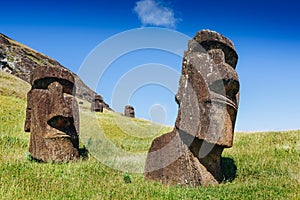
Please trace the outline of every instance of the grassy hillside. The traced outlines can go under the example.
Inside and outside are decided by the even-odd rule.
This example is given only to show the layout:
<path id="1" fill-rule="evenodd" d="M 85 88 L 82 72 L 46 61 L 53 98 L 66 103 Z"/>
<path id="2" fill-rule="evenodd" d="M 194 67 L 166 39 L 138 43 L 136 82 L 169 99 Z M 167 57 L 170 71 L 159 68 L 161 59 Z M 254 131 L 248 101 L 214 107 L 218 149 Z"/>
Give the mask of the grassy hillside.
<path id="1" fill-rule="evenodd" d="M 233 177 L 234 173 L 233 163 L 237 166 L 236 177 L 232 182 L 215 186 L 193 188 L 181 187 L 169 187 L 153 182 L 146 182 L 141 174 L 126 173 L 112 169 L 103 164 L 96 159 L 100 155 L 94 154 L 88 158 L 75 162 L 64 164 L 38 163 L 29 160 L 28 153 L 29 134 L 23 132 L 23 127 L 26 103 L 25 96 L 30 87 L 26 83 L 0 71 L 0 199 L 300 199 L 300 131 L 260 133 L 236 133 L 233 148 L 225 150 L 223 160 L 232 171 L 226 171 L 229 179 Z M 91 130 L 80 136 L 83 142 L 92 149 L 98 141 L 94 139 L 89 141 L 90 136 L 101 138 L 105 137 L 119 148 L 127 152 L 138 153 L 146 151 L 149 147 L 153 138 L 157 135 L 167 131 L 170 127 L 162 127 L 143 120 L 126 118 L 116 113 L 107 112 L 90 116 L 91 121 L 82 119 L 81 124 L 83 130 Z M 105 134 L 93 132 L 92 123 L 96 123 L 104 130 Z M 88 104 L 84 101 L 82 116 L 88 115 Z"/>

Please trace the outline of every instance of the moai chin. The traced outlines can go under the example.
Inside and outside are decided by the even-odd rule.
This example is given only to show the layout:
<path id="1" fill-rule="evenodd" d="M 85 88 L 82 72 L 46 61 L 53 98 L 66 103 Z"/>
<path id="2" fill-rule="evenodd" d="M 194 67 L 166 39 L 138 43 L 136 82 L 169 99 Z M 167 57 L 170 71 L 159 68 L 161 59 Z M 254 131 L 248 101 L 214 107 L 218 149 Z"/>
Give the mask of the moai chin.
<path id="1" fill-rule="evenodd" d="M 239 82 L 237 74 L 235 70 L 238 58 L 235 48 L 232 42 L 219 33 L 207 30 L 204 30 L 197 33 L 193 39 L 188 42 L 188 49 L 184 54 L 182 69 L 182 74 L 180 78 L 179 87 L 176 97 L 176 101 L 179 107 L 177 117 L 173 131 L 157 138 L 153 141 L 148 153 L 144 174 L 147 180 L 152 180 L 159 181 L 165 184 L 178 185 L 176 184 L 195 186 L 202 185 L 217 184 L 223 181 L 223 176 L 221 162 L 221 156 L 223 149 L 232 147 L 234 129 L 238 106 L 239 92 Z"/>
<path id="2" fill-rule="evenodd" d="M 91 111 L 94 112 L 103 112 L 103 100 L 102 96 L 98 95 L 95 95 L 95 97 L 91 104 Z"/>
<path id="3" fill-rule="evenodd" d="M 73 75 L 68 70 L 58 67 L 43 66 L 35 69 L 30 78 L 30 82 L 32 86 L 31 90 L 27 93 L 27 104 L 25 126 L 25 132 L 31 132 L 30 139 L 29 151 L 34 159 L 45 162 L 65 162 L 79 158 L 79 114 L 77 102 L 74 96 L 73 90 L 75 81 Z"/>
<path id="4" fill-rule="evenodd" d="M 135 114 L 134 107 L 129 105 L 126 105 L 124 109 L 124 115 L 128 117 L 135 118 Z"/>

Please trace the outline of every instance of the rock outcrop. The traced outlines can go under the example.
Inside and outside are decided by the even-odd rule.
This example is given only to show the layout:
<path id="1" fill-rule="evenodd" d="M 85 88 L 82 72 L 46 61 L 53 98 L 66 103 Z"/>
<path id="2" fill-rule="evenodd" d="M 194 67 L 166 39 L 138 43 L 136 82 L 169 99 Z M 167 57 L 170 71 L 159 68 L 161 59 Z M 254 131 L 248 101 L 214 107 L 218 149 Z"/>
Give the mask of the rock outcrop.
<path id="1" fill-rule="evenodd" d="M 32 87 L 27 96 L 27 103 L 25 127 L 24 128 L 26 132 L 31 132 L 29 151 L 34 159 L 45 162 L 65 162 L 79 158 L 79 114 L 77 102 L 73 95 L 74 83 L 75 81 L 73 75 L 67 70 L 60 67 L 43 66 L 45 67 L 36 67 L 31 76 L 30 82 Z"/>
<path id="2" fill-rule="evenodd" d="M 97 94 L 84 84 L 82 80 L 75 74 L 64 67 L 58 62 L 24 45 L 17 42 L 2 34 L 0 34 L 0 70 L 5 71 L 14 75 L 29 83 L 30 81 L 30 76 L 35 68 L 43 66 L 57 67 L 62 68 L 69 71 L 74 76 L 76 84 L 76 96 L 81 99 L 87 100 L 88 102 L 92 102 Z M 108 103 L 103 102 L 103 107 L 110 110 Z"/>
<path id="3" fill-rule="evenodd" d="M 197 186 L 202 185 L 217 184 L 223 181 L 223 176 L 221 162 L 221 155 L 224 148 L 228 148 L 232 147 L 235 122 L 238 107 L 239 91 L 239 82 L 237 74 L 235 70 L 238 58 L 233 43 L 222 35 L 213 31 L 204 30 L 197 33 L 193 39 L 189 41 L 188 48 L 184 55 L 182 67 L 182 74 L 180 78 L 179 87 L 176 97 L 176 101 L 179 107 L 177 117 L 173 131 L 157 138 L 153 141 L 148 153 L 145 170 L 145 179 L 159 181 L 164 184 Z"/>

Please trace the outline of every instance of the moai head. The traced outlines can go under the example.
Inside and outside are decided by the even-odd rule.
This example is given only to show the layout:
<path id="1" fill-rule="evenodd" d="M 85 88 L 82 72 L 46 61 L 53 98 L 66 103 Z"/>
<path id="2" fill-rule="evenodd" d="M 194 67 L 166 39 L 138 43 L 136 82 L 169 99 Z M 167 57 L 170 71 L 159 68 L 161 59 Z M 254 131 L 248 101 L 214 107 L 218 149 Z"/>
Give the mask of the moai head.
<path id="1" fill-rule="evenodd" d="M 92 102 L 91 107 L 91 111 L 94 112 L 103 112 L 103 99 L 101 95 L 95 95 L 95 97 L 93 101 Z"/>
<path id="2" fill-rule="evenodd" d="M 134 118 L 135 116 L 135 114 L 134 107 L 129 105 L 126 105 L 124 111 L 124 115 L 128 117 Z"/>
<path id="3" fill-rule="evenodd" d="M 232 147 L 234 129 L 238 106 L 239 92 L 239 81 L 235 69 L 238 57 L 232 42 L 220 34 L 213 31 L 204 30 L 197 33 L 193 40 L 189 41 L 189 49 L 185 53 L 183 61 L 182 74 L 179 89 L 175 99 L 179 105 L 179 111 L 176 123 L 176 128 L 197 138 L 213 144 L 217 144 L 224 147 Z"/>
<path id="4" fill-rule="evenodd" d="M 25 126 L 25 131 L 31 132 L 30 145 L 29 150 L 33 158 L 47 162 L 59 162 L 68 161 L 79 157 L 78 149 L 79 141 L 78 137 L 79 127 L 79 116 L 77 103 L 73 93 L 74 83 L 74 77 L 69 71 L 60 67 L 53 67 L 45 66 L 43 67 L 39 67 L 34 70 L 30 80 L 32 87 L 28 94 L 28 99 Z"/>

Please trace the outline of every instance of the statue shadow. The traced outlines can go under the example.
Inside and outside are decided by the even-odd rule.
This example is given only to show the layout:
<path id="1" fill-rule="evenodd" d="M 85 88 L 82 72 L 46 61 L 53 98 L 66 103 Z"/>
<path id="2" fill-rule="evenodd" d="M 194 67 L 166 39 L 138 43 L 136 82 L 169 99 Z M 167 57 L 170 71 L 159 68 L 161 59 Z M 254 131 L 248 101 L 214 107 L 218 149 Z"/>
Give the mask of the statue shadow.
<path id="1" fill-rule="evenodd" d="M 237 166 L 235 164 L 234 160 L 231 158 L 226 157 L 222 157 L 221 159 L 222 165 L 222 169 L 224 178 L 224 182 L 232 182 L 236 177 L 237 170 Z"/>
<path id="2" fill-rule="evenodd" d="M 87 160 L 89 157 L 89 153 L 88 149 L 84 146 L 81 148 L 79 148 L 79 155 L 82 160 Z M 31 155 L 28 151 L 26 154 L 26 159 L 29 161 L 39 163 L 47 163 L 40 160 L 36 159 L 33 157 Z"/>
<path id="3" fill-rule="evenodd" d="M 81 159 L 82 157 L 82 160 L 87 160 L 89 157 L 89 153 L 88 149 L 84 146 L 81 148 L 79 148 L 79 155 Z"/>

